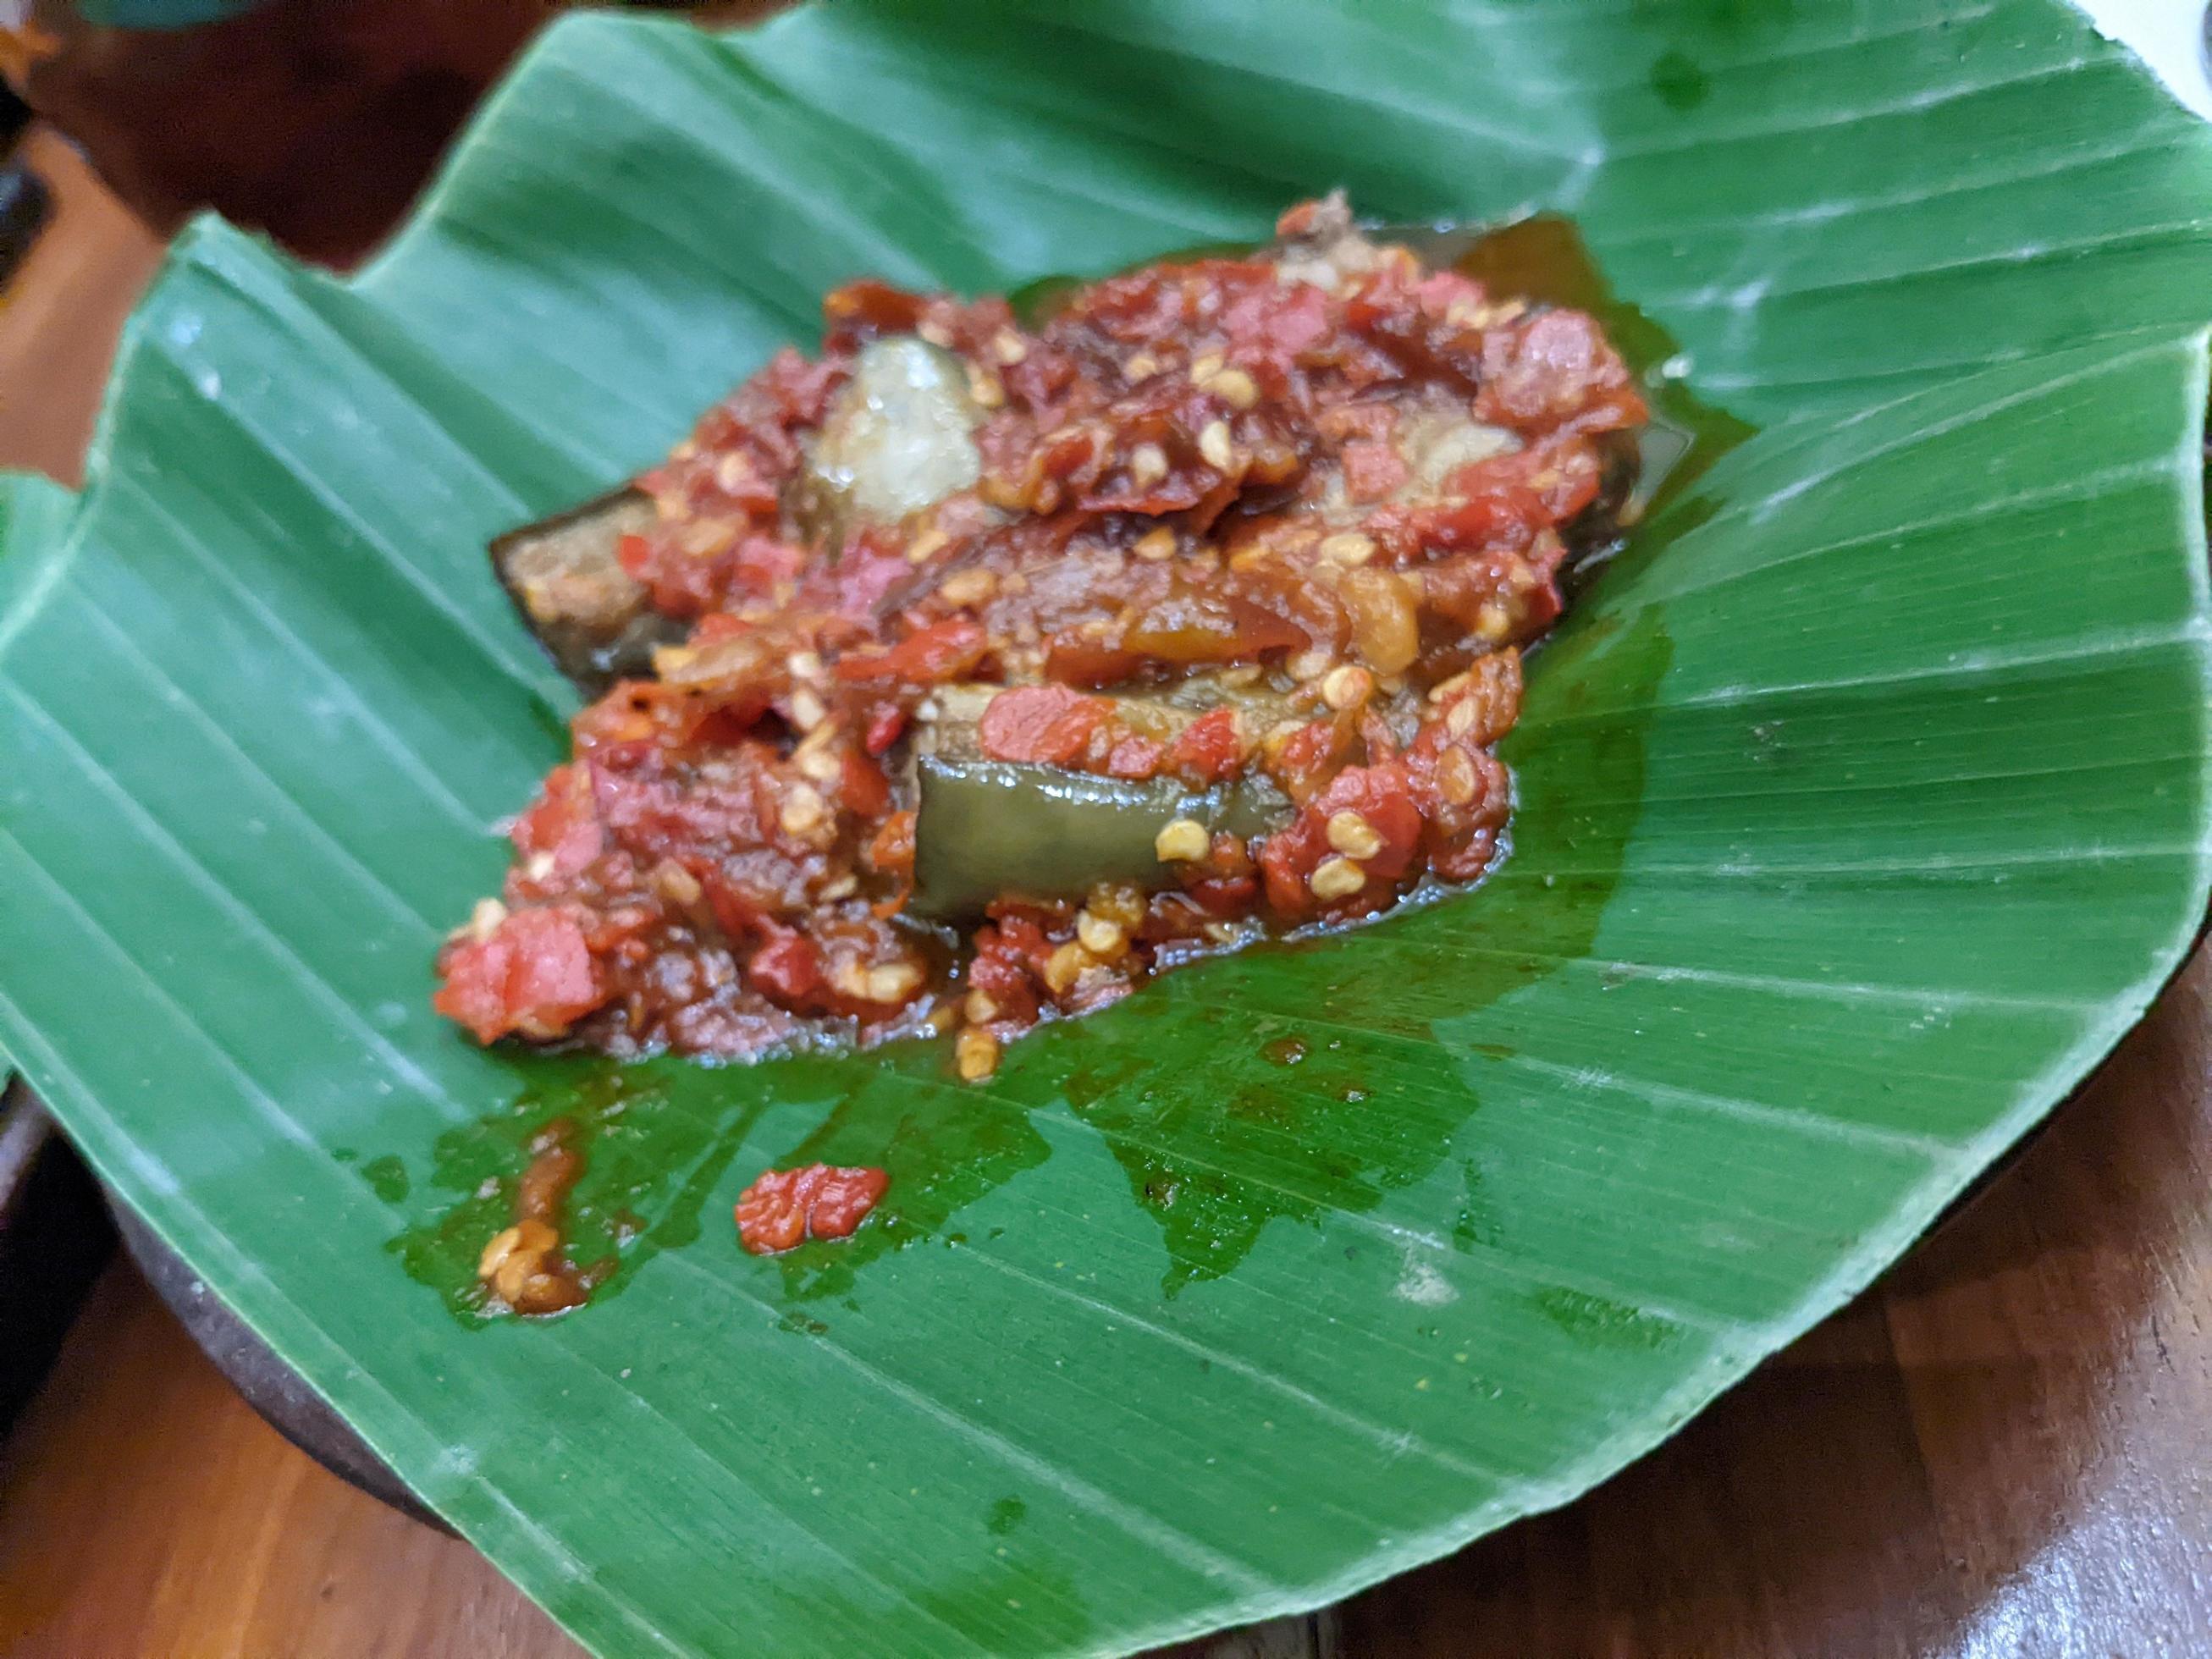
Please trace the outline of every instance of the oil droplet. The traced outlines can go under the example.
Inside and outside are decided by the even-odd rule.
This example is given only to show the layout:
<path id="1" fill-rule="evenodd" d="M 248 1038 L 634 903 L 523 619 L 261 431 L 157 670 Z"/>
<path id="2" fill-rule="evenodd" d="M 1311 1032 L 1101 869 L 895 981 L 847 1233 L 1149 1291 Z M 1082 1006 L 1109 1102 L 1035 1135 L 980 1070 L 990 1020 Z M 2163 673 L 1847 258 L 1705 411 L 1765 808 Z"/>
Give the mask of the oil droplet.
<path id="1" fill-rule="evenodd" d="M 1668 107 L 1679 112 L 1691 110 L 1704 102 L 1711 91 L 1711 78 L 1702 68 L 1678 50 L 1668 50 L 1652 64 L 1650 79 L 1654 92 Z"/>
<path id="2" fill-rule="evenodd" d="M 398 1204 L 405 1200 L 410 1190 L 410 1182 L 404 1163 L 394 1154 L 377 1158 L 362 1166 L 362 1173 L 378 1198 L 387 1204 Z"/>

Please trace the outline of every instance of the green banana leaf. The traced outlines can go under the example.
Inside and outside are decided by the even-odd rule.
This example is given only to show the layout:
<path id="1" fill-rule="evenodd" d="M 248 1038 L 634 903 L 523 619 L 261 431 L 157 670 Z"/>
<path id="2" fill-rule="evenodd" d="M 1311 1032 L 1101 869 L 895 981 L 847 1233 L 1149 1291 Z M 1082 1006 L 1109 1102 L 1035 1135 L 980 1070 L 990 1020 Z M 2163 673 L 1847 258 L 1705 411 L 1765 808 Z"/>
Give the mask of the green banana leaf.
<path id="1" fill-rule="evenodd" d="M 811 7 L 744 36 L 596 15 L 555 27 L 483 114 L 414 223 L 370 270 L 340 283 L 211 222 L 188 231 L 130 327 L 81 502 L 19 481 L 0 506 L 0 1042 L 122 1194 L 442 1513 L 589 1645 L 608 1653 L 1113 1653 L 1328 1601 L 1588 1488 L 1861 1287 L 2106 1053 L 2184 957 L 2207 906 L 2207 592 L 2199 480 L 2212 270 L 2212 141 L 2124 55 L 2053 0 L 1027 0 Z M 1675 342 L 1697 392 L 1757 431 L 1659 512 L 1540 659 L 1510 757 L 1522 796 L 1511 860 L 1482 890 L 1342 939 L 1214 962 L 1017 1046 L 990 1087 L 956 1087 L 934 1048 L 721 1069 L 483 1054 L 429 1012 L 433 948 L 505 865 L 493 826 L 559 753 L 570 696 L 514 621 L 481 551 L 489 533 L 587 495 L 662 452 L 699 408 L 782 341 L 810 337 L 823 289 L 856 273 L 985 290 L 1259 234 L 1286 201 L 1340 184 L 1385 220 L 1574 214 L 1613 286 Z M 580 1228 L 623 1263 L 594 1304 L 552 1323 L 482 1318 L 467 1290 L 533 1128 L 564 1113 L 592 1144 Z M 854 1240 L 763 1261 L 737 1249 L 728 1206 L 761 1167 L 813 1157 L 890 1169 L 887 1206 Z"/>

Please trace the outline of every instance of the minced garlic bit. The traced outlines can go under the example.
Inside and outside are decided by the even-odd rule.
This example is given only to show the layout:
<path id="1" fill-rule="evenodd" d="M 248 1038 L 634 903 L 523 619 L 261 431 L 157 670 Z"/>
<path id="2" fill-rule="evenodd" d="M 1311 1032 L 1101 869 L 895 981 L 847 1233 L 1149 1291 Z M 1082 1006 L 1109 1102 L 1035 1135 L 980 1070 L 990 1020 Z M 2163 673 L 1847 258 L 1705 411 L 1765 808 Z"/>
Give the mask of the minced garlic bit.
<path id="1" fill-rule="evenodd" d="M 1156 855 L 1162 862 L 1200 860 L 1207 855 L 1212 842 L 1205 827 L 1197 820 L 1186 817 L 1171 821 L 1158 832 L 1155 839 Z"/>

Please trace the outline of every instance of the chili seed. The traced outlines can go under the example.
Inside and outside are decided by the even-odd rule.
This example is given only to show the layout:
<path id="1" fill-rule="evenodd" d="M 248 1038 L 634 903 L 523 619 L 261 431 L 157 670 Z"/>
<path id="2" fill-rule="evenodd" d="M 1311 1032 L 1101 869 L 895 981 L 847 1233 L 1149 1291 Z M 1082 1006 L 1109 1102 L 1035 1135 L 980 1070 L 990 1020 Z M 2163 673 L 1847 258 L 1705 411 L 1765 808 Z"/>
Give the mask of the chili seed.
<path id="1" fill-rule="evenodd" d="M 1224 360 L 1221 354 L 1209 351 L 1194 358 L 1189 367 L 1188 378 L 1196 385 L 1204 386 L 1223 370 Z"/>
<path id="2" fill-rule="evenodd" d="M 663 860 L 654 869 L 653 878 L 654 887 L 660 895 L 676 903 L 687 905 L 697 902 L 702 896 L 702 884 L 685 867 L 672 860 Z"/>
<path id="3" fill-rule="evenodd" d="M 1211 378 L 1206 387 L 1238 410 L 1249 410 L 1259 401 L 1259 388 L 1250 374 L 1242 368 L 1232 367 L 1221 370 Z"/>
<path id="4" fill-rule="evenodd" d="M 559 1244 L 559 1235 L 551 1226 L 541 1220 L 529 1218 L 502 1231 L 489 1242 L 479 1259 L 479 1277 L 492 1279 L 505 1267 L 520 1258 L 526 1259 L 533 1270 L 545 1254 Z"/>
<path id="5" fill-rule="evenodd" d="M 795 768 L 805 777 L 816 784 L 829 784 L 836 781 L 842 771 L 842 763 L 839 757 L 824 746 L 801 749 L 795 756 Z"/>
<path id="6" fill-rule="evenodd" d="M 1064 994 L 1073 987 L 1084 970 L 1092 963 L 1089 954 L 1079 942 L 1071 940 L 1059 946 L 1046 961 L 1043 975 L 1047 987 L 1056 995 Z"/>
<path id="7" fill-rule="evenodd" d="M 818 792 L 807 784 L 794 784 L 787 793 L 780 809 L 779 822 L 785 833 L 793 836 L 802 836 L 820 825 L 826 816 L 825 803 Z"/>
<path id="8" fill-rule="evenodd" d="M 910 563 L 918 564 L 925 562 L 950 543 L 951 538 L 945 532 L 933 526 L 922 532 L 914 538 L 906 550 L 906 558 Z"/>
<path id="9" fill-rule="evenodd" d="M 1011 330 L 1002 329 L 993 337 L 993 350 L 997 361 L 1005 365 L 1012 365 L 1024 362 L 1028 355 L 1027 344 Z"/>
<path id="10" fill-rule="evenodd" d="M 1135 543 L 1132 550 L 1138 558 L 1149 562 L 1162 562 L 1173 556 L 1176 550 L 1176 538 L 1174 532 L 1165 526 L 1159 526 L 1147 532 Z"/>
<path id="11" fill-rule="evenodd" d="M 923 978 L 921 969 L 909 963 L 900 963 L 878 966 L 867 971 L 866 981 L 868 1000 L 885 1004 L 902 1002 L 919 988 Z"/>
<path id="12" fill-rule="evenodd" d="M 1187 862 L 1204 860 L 1210 849 L 1210 839 L 1205 827 L 1195 819 L 1185 817 L 1173 820 L 1158 832 L 1155 839 L 1156 855 L 1162 862 L 1180 861 Z"/>
<path id="13" fill-rule="evenodd" d="M 1476 708 L 1472 699 L 1462 698 L 1452 704 L 1445 718 L 1446 731 L 1453 737 L 1463 738 L 1472 731 L 1476 722 Z"/>
<path id="14" fill-rule="evenodd" d="M 964 1080 L 973 1082 L 988 1079 L 997 1069 L 1000 1055 L 1000 1042 L 988 1030 L 971 1028 L 963 1031 L 956 1042 L 956 1064 L 959 1076 Z"/>
<path id="15" fill-rule="evenodd" d="M 1317 551 L 1322 559 L 1332 563 L 1346 566 L 1364 565 L 1372 558 L 1376 550 L 1376 544 L 1370 537 L 1358 532 L 1346 532 L 1328 536 L 1319 544 Z"/>
<path id="16" fill-rule="evenodd" d="M 788 701 L 791 715 L 794 724 L 803 730 L 810 731 L 819 726 L 826 717 L 827 710 L 820 697 L 807 687 L 800 685 L 791 693 Z"/>
<path id="17" fill-rule="evenodd" d="M 963 1001 L 963 1011 L 967 1019 L 976 1024 L 984 1024 L 997 1018 L 1000 1012 L 998 1004 L 986 991 L 979 988 L 970 990 Z"/>
<path id="18" fill-rule="evenodd" d="M 1207 423 L 1199 434 L 1198 447 L 1201 458 L 1217 471 L 1226 472 L 1232 465 L 1234 458 L 1230 429 L 1225 421 L 1217 419 Z"/>
<path id="19" fill-rule="evenodd" d="M 1382 848 L 1382 837 L 1358 811 L 1346 810 L 1332 814 L 1326 826 L 1328 843 L 1337 852 L 1351 859 L 1362 861 L 1373 858 Z"/>
<path id="20" fill-rule="evenodd" d="M 1511 619 L 1504 606 L 1494 601 L 1484 603 L 1477 611 L 1474 630 L 1477 635 L 1486 642 L 1495 643 L 1504 641 L 1511 631 Z"/>
<path id="21" fill-rule="evenodd" d="M 1323 860 L 1309 878 L 1308 885 L 1316 896 L 1326 902 L 1350 896 L 1359 892 L 1366 884 L 1366 874 L 1357 863 L 1346 857 L 1337 856 Z"/>
<path id="22" fill-rule="evenodd" d="M 1331 670 L 1322 678 L 1321 688 L 1323 701 L 1330 708 L 1340 711 L 1346 710 L 1365 701 L 1373 690 L 1372 678 L 1365 670 L 1351 665 L 1343 665 Z"/>
<path id="23" fill-rule="evenodd" d="M 470 938 L 479 944 L 488 939 L 506 919 L 508 913 L 506 906 L 498 899 L 487 897 L 478 901 L 472 909 L 465 931 Z"/>
<path id="24" fill-rule="evenodd" d="M 1464 749 L 1450 748 L 1444 750 L 1437 763 L 1436 778 L 1439 791 L 1449 804 L 1463 806 L 1470 803 L 1477 793 L 1479 781 L 1474 764 Z"/>
<path id="25" fill-rule="evenodd" d="M 998 577 L 988 568 L 971 568 L 958 572 L 945 580 L 939 587 L 939 594 L 947 604 L 964 607 L 982 604 L 993 597 L 998 588 Z"/>
<path id="26" fill-rule="evenodd" d="M 1111 961 L 1124 953 L 1127 947 L 1127 936 L 1123 927 L 1115 921 L 1096 915 L 1086 908 L 1079 913 L 1076 921 L 1077 937 L 1083 948 L 1091 955 L 1103 960 Z"/>
<path id="27" fill-rule="evenodd" d="M 1168 459 L 1163 447 L 1156 442 L 1145 441 L 1133 447 L 1128 458 L 1127 465 L 1132 482 L 1140 488 L 1149 487 L 1164 478 L 1169 470 Z"/>

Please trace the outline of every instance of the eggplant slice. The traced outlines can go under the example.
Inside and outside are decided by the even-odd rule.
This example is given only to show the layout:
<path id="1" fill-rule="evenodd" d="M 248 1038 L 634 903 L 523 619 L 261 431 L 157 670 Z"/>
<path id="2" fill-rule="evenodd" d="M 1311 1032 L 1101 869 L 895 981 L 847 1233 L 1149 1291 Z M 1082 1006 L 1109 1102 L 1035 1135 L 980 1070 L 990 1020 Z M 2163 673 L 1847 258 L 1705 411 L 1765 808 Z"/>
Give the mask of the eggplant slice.
<path id="1" fill-rule="evenodd" d="M 937 713 L 917 725 L 913 757 L 915 863 L 910 913 L 932 921 L 973 920 L 992 902 L 1008 896 L 1040 901 L 1079 900 L 1097 883 L 1125 883 L 1150 890 L 1170 883 L 1176 872 L 1158 858 L 1155 838 L 1169 823 L 1182 817 L 1249 839 L 1279 828 L 1291 817 L 1291 803 L 1266 775 L 1257 773 L 1202 791 L 1167 778 L 1131 781 L 1048 764 L 996 761 L 981 752 L 976 723 L 1000 686 L 947 686 L 936 696 Z M 1203 710 L 1149 698 L 1116 698 L 1125 724 L 1168 737 Z M 1201 683 L 1182 688 L 1200 705 L 1233 702 L 1261 725 L 1282 710 L 1281 699 L 1206 695 Z"/>
<path id="2" fill-rule="evenodd" d="M 507 532 L 489 544 L 490 556 L 498 578 L 528 628 L 559 669 L 587 696 L 598 696 L 617 679 L 647 675 L 654 647 L 680 641 L 690 624 L 652 610 L 645 588 L 621 568 L 617 552 L 623 537 L 644 532 L 654 523 L 655 507 L 649 495 L 628 485 L 546 520 Z"/>

